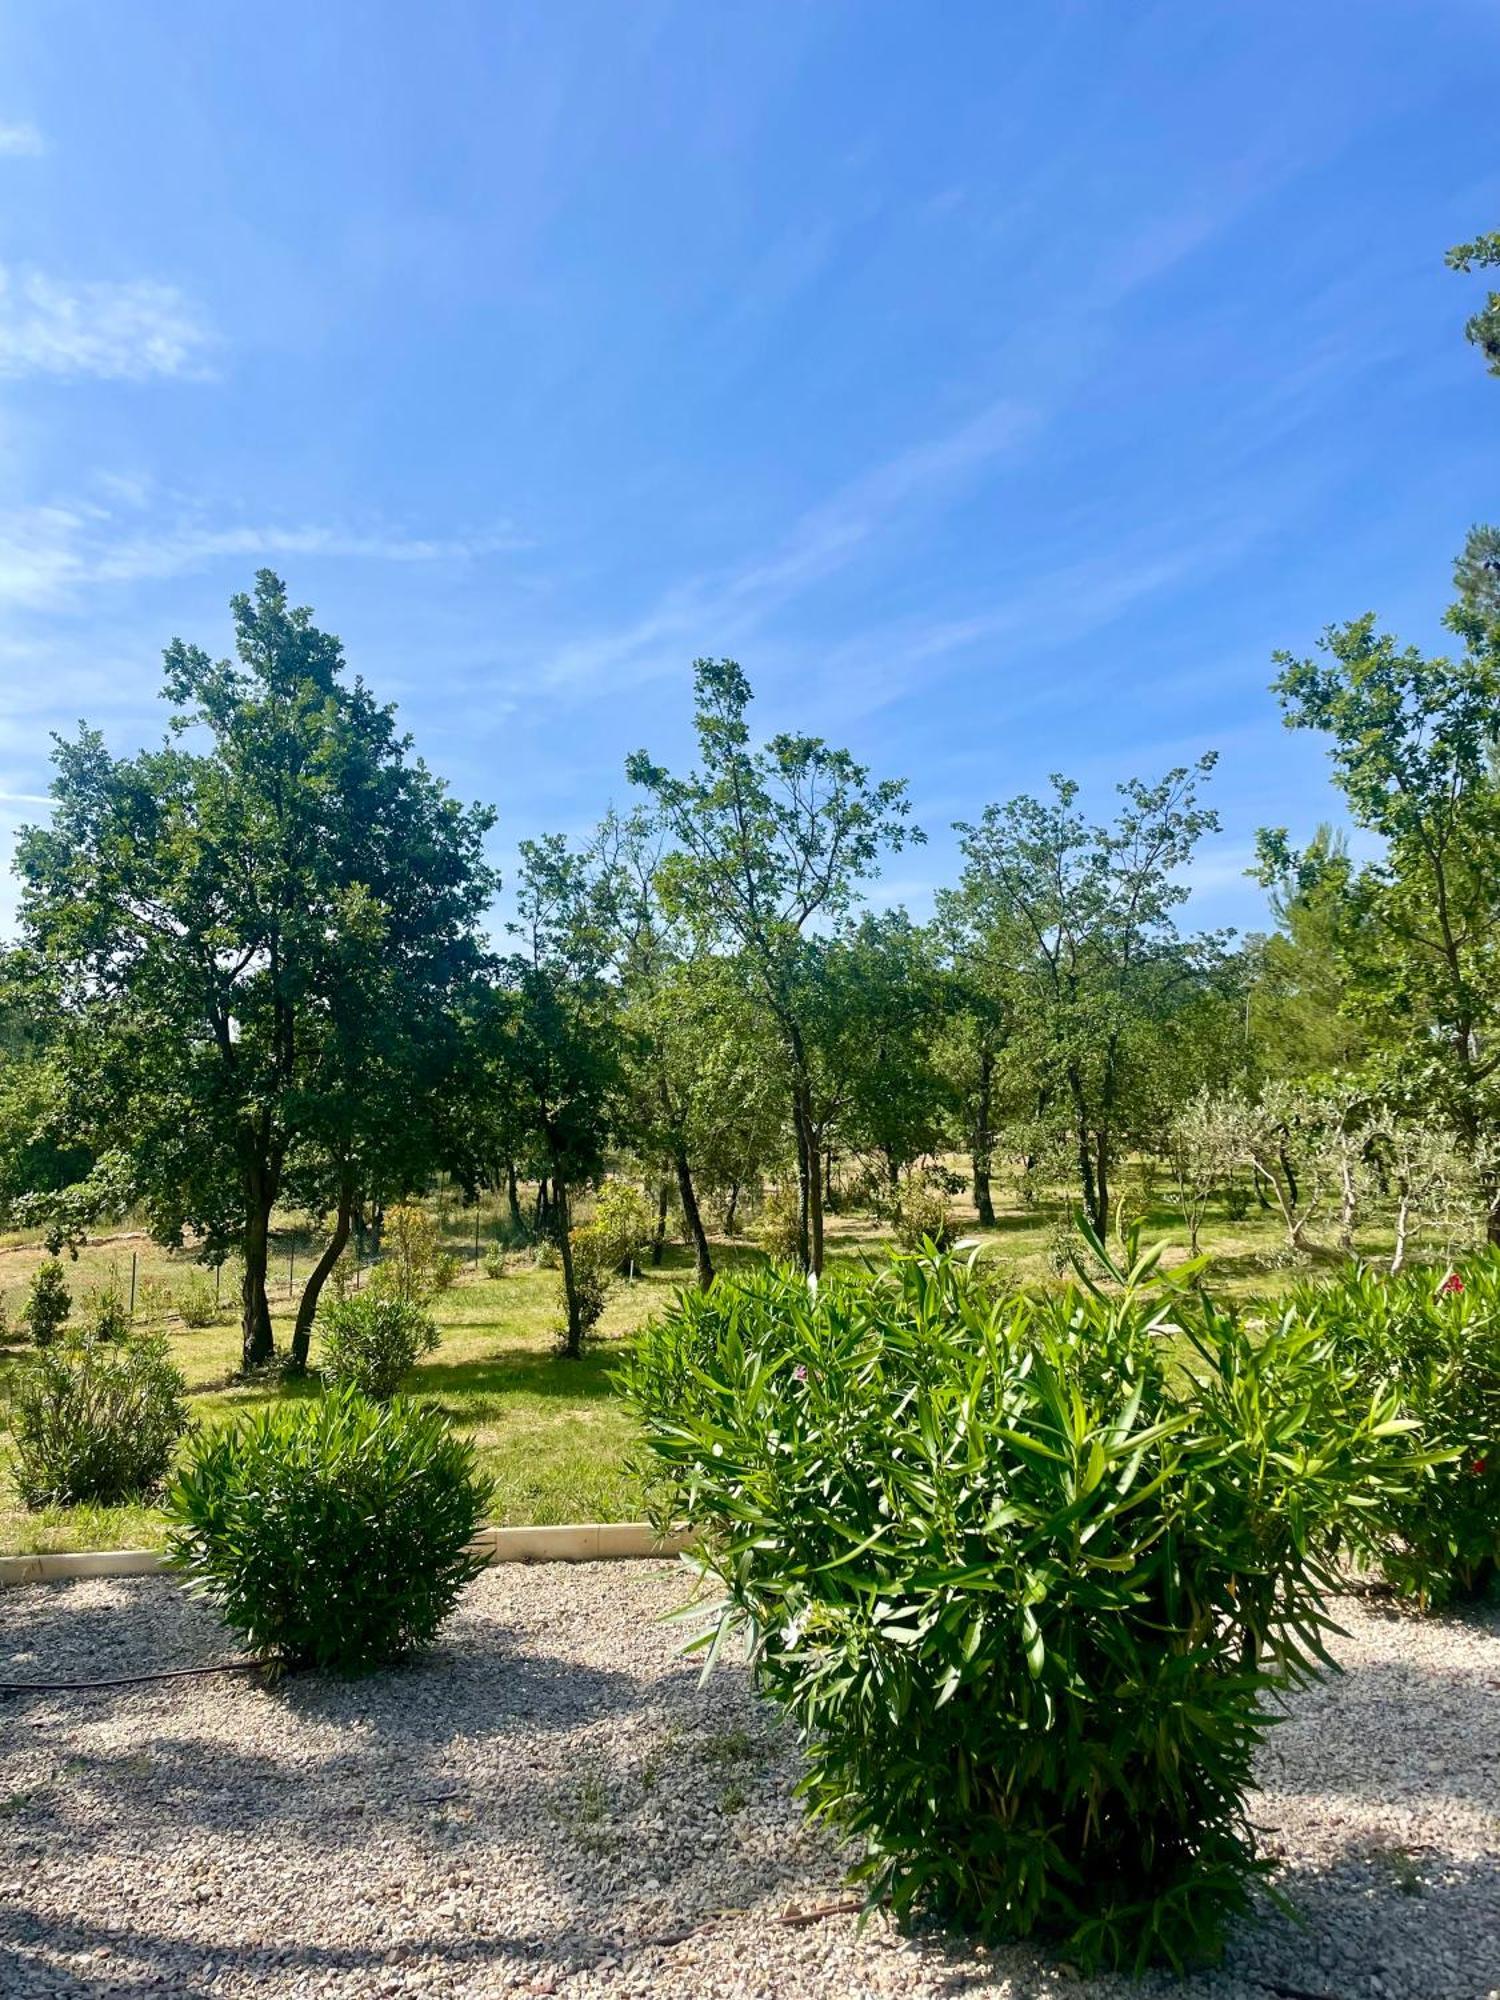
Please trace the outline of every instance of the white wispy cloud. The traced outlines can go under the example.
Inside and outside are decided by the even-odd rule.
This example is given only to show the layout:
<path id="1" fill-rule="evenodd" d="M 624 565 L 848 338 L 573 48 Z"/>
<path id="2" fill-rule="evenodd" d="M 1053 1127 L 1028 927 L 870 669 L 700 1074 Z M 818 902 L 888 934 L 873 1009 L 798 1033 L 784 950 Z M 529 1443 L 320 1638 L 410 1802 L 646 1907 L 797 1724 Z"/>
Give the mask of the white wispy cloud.
<path id="1" fill-rule="evenodd" d="M 715 649 L 734 649 L 774 611 L 855 560 L 898 520 L 951 501 L 958 489 L 985 474 L 995 462 L 1027 443 L 1041 423 L 1037 412 L 1007 396 L 993 402 L 962 423 L 874 465 L 797 519 L 783 540 L 751 563 L 699 575 L 672 586 L 647 613 L 620 631 L 586 637 L 560 648 L 542 667 L 543 679 L 556 687 L 585 687 L 604 677 L 644 679 L 680 667 L 682 647 L 700 648 L 708 634 Z"/>
<path id="2" fill-rule="evenodd" d="M 94 377 L 139 381 L 154 377 L 202 377 L 208 375 L 215 336 L 197 308 L 176 287 L 147 279 L 66 283 L 34 269 L 15 269 L 0 265 L 0 376 Z"/>
<path id="3" fill-rule="evenodd" d="M 303 556 L 399 563 L 463 561 L 525 547 L 525 540 L 506 524 L 456 536 L 419 536 L 387 524 L 217 523 L 185 510 L 153 522 L 142 522 L 139 501 L 128 518 L 116 507 L 84 501 L 15 509 L 0 515 L 0 605 L 36 609 L 64 608 L 87 588 L 163 579 L 200 570 L 222 560 L 267 561 Z M 121 496 L 129 502 L 140 491 L 124 481 Z"/>
<path id="4" fill-rule="evenodd" d="M 38 128 L 29 122 L 0 122 L 0 156 L 38 156 L 45 152 L 45 142 Z"/>

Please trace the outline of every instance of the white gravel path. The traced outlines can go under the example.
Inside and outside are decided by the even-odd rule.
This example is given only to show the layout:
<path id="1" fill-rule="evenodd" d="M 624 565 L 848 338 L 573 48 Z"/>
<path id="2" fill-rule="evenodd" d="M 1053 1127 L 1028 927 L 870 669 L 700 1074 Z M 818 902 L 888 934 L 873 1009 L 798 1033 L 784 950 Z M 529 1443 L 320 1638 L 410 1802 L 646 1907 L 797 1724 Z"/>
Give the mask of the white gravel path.
<path id="1" fill-rule="evenodd" d="M 100 1693 L 0 1699 L 0 1993 L 7 2000 L 142 1993 L 201 1996 L 540 1994 L 842 2000 L 868 1995 L 1264 2000 L 1267 1993 L 1367 2000 L 1500 2000 L 1500 1617 L 1422 1622 L 1346 1603 L 1345 1676 L 1296 1704 L 1266 1756 L 1256 1814 L 1308 1927 L 1275 1916 L 1237 1936 L 1224 1968 L 1185 1982 L 1083 1982 L 1030 1950 L 986 1951 L 832 1914 L 797 1928 L 779 1919 L 840 1899 L 839 1859 L 828 1839 L 803 1830 L 794 1801 L 796 1750 L 733 1664 L 699 1690 L 695 1666 L 677 1658 L 683 1628 L 658 1622 L 684 1589 L 670 1564 L 493 1568 L 474 1585 L 436 1653 L 404 1670 L 349 1684 L 301 1678 L 273 1693 L 238 1675 Z M 216 1623 L 160 1579 L 55 1584 L 0 1593 L 0 1679 L 86 1677 L 226 1656 Z"/>

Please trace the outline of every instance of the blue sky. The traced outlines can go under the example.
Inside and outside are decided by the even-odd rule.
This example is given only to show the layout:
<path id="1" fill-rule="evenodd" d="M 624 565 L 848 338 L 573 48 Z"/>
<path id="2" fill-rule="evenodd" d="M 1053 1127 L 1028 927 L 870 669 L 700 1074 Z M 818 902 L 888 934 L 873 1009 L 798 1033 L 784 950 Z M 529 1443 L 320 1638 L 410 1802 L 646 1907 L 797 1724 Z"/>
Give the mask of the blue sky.
<path id="1" fill-rule="evenodd" d="M 1500 516 L 1500 393 L 1460 334 L 1480 287 L 1443 271 L 1445 245 L 1500 224 L 1500 7 L 1491 0 L 1135 4 L 1130 0 L 627 4 L 226 4 L 12 0 L 0 16 L 0 842 L 46 790 L 48 731 L 86 716 L 122 751 L 160 736 L 159 650 L 176 633 L 227 650 L 227 596 L 268 563 L 312 606 L 458 792 L 497 804 L 496 855 L 543 828 L 582 833 L 624 786 L 628 750 L 687 759 L 692 657 L 732 652 L 752 676 L 761 726 L 815 729 L 910 783 L 930 846 L 898 860 L 880 894 L 921 911 L 955 862 L 950 823 L 1066 769 L 1101 810 L 1113 783 L 1217 748 L 1222 833 L 1201 855 L 1193 907 L 1204 922 L 1255 924 L 1261 903 L 1241 877 L 1258 824 L 1308 831 L 1331 807 L 1318 746 L 1280 728 L 1268 656 L 1368 607 L 1416 640 L 1436 643 L 1451 559 L 1472 521 Z"/>

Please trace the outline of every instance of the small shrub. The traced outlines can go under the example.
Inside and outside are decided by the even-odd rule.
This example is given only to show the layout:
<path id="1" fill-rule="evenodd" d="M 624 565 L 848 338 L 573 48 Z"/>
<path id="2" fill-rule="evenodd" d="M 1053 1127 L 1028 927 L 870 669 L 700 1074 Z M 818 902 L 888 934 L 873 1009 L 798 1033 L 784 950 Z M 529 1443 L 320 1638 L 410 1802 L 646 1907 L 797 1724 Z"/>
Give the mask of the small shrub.
<path id="1" fill-rule="evenodd" d="M 754 1229 L 756 1239 L 774 1264 L 795 1265 L 800 1257 L 800 1201 L 798 1187 L 794 1183 L 779 1185 L 767 1191 L 761 1202 Z"/>
<path id="2" fill-rule="evenodd" d="M 45 1347 L 56 1338 L 67 1321 L 72 1307 L 72 1298 L 60 1260 L 52 1258 L 44 1262 L 34 1274 L 20 1318 L 38 1347 Z"/>
<path id="3" fill-rule="evenodd" d="M 929 1242 L 939 1249 L 947 1248 L 953 1239 L 954 1231 L 949 1209 L 949 1192 L 944 1182 L 909 1174 L 903 1181 L 890 1205 L 890 1217 L 897 1244 L 904 1250 L 916 1252 Z"/>
<path id="4" fill-rule="evenodd" d="M 473 1444 L 455 1434 L 437 1411 L 402 1400 L 379 1404 L 344 1386 L 322 1397 L 273 1404 L 238 1425 L 215 1428 L 196 1439 L 166 1498 L 172 1522 L 167 1558 L 251 1648 L 287 1665 L 351 1673 L 363 1671 L 429 1642 L 483 1561 L 468 1550 L 489 1500 L 489 1486 L 476 1474 Z"/>
<path id="5" fill-rule="evenodd" d="M 1212 1957 L 1262 1869 L 1245 1810 L 1254 1753 L 1275 1718 L 1274 1690 L 1313 1677 L 1323 1660 L 1332 1549 L 1358 1496 L 1410 1477 L 1411 1454 L 1393 1395 L 1363 1393 L 1326 1344 L 1290 1313 L 1256 1343 L 1235 1320 L 1194 1295 L 1153 1295 L 1150 1258 L 1122 1272 L 1093 1241 L 1119 1290 L 994 1299 L 954 1257 L 896 1257 L 878 1278 L 810 1288 L 785 1270 L 722 1277 L 708 1294 L 687 1293 L 643 1338 L 627 1378 L 654 1466 L 652 1509 L 659 1524 L 687 1518 L 704 1532 L 700 1560 L 725 1599 L 705 1645 L 742 1626 L 762 1688 L 791 1712 L 804 1738 L 808 1810 L 863 1845 L 855 1874 L 902 1919 L 921 1909 L 980 1931 L 1053 1936 L 1081 1968 Z M 1193 1372 L 1173 1364 L 1177 1340 L 1195 1349 Z"/>
<path id="6" fill-rule="evenodd" d="M 85 1308 L 83 1325 L 86 1333 L 97 1341 L 122 1341 L 130 1337 L 131 1321 L 124 1298 L 117 1286 L 110 1284 L 100 1288 L 90 1295 Z"/>
<path id="7" fill-rule="evenodd" d="M 173 1295 L 165 1280 L 153 1277 L 147 1277 L 141 1281 L 137 1295 L 137 1313 L 144 1322 L 154 1324 L 163 1321 L 173 1309 Z"/>
<path id="8" fill-rule="evenodd" d="M 436 1350 L 440 1339 L 433 1319 L 416 1305 L 391 1293 L 371 1289 L 331 1302 L 318 1316 L 323 1335 L 322 1375 L 331 1383 L 350 1387 L 371 1398 L 384 1401 L 393 1397 L 421 1354 Z"/>
<path id="9" fill-rule="evenodd" d="M 655 1231 L 655 1217 L 650 1206 L 638 1188 L 623 1180 L 608 1179 L 599 1191 L 588 1227 L 593 1231 L 599 1260 L 610 1274 L 622 1274 L 638 1267 L 648 1255 Z"/>
<path id="10" fill-rule="evenodd" d="M 115 1340 L 90 1337 L 50 1343 L 23 1372 L 13 1393 L 10 1414 L 15 1447 L 17 1485 L 24 1503 L 32 1509 L 48 1505 L 115 1504 L 148 1496 L 162 1483 L 177 1442 L 187 1427 L 184 1378 L 171 1362 L 166 1341 L 158 1335 Z"/>
<path id="11" fill-rule="evenodd" d="M 495 1244 L 484 1251 L 483 1266 L 486 1277 L 493 1280 L 501 1279 L 506 1275 L 508 1266 L 507 1253 L 503 1245 Z"/>
<path id="12" fill-rule="evenodd" d="M 1500 1259 L 1486 1258 L 1451 1273 L 1411 1270 L 1394 1277 L 1362 1269 L 1334 1284 L 1304 1287 L 1296 1297 L 1297 1310 L 1367 1379 L 1389 1387 L 1422 1423 L 1424 1445 L 1438 1455 L 1410 1490 L 1385 1495 L 1356 1520 L 1355 1542 L 1397 1590 L 1428 1608 L 1441 1608 L 1454 1599 L 1476 1599 L 1500 1587 Z"/>
<path id="13" fill-rule="evenodd" d="M 1225 1180 L 1221 1191 L 1223 1204 L 1227 1218 L 1232 1222 L 1241 1223 L 1247 1219 L 1254 1204 L 1253 1190 L 1243 1181 L 1235 1176 Z"/>
<path id="14" fill-rule="evenodd" d="M 419 1307 L 427 1305 L 435 1295 L 452 1283 L 458 1266 L 442 1252 L 438 1226 L 432 1215 L 420 1203 L 398 1203 L 385 1212 L 381 1257 L 371 1277 L 371 1287 Z"/>
<path id="15" fill-rule="evenodd" d="M 189 1275 L 177 1289 L 174 1298 L 175 1309 L 184 1326 L 192 1330 L 201 1330 L 216 1324 L 219 1317 L 219 1305 L 214 1284 L 205 1272 L 196 1272 Z"/>
<path id="16" fill-rule="evenodd" d="M 569 1241 L 573 1271 L 573 1281 L 581 1329 L 585 1335 L 596 1326 L 603 1312 L 614 1268 L 610 1261 L 614 1246 L 600 1238 L 593 1223 L 581 1225 L 570 1233 Z M 567 1301 L 565 1283 L 560 1281 L 558 1291 L 562 1307 L 564 1332 L 567 1325 Z"/>

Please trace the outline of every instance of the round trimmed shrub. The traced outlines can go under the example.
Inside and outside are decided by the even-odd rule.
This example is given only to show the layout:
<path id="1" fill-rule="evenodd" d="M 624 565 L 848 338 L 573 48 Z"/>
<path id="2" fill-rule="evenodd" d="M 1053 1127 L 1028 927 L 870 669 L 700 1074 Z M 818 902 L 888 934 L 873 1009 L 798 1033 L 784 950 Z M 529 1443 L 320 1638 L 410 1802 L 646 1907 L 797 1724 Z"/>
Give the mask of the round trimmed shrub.
<path id="1" fill-rule="evenodd" d="M 187 1423 L 185 1379 L 172 1363 L 166 1341 L 161 1336 L 138 1336 L 121 1340 L 86 1337 L 49 1343 L 24 1369 L 12 1393 L 10 1414 L 15 1450 L 16 1483 L 25 1505 L 34 1509 L 50 1505 L 115 1504 L 147 1497 L 160 1486 Z"/>
<path id="2" fill-rule="evenodd" d="M 168 1491 L 169 1561 L 252 1649 L 290 1668 L 309 1667 L 349 1674 L 363 1672 L 430 1642 L 483 1561 L 468 1550 L 489 1500 L 489 1484 L 477 1475 L 473 1445 L 455 1434 L 437 1410 L 402 1400 L 380 1403 L 345 1386 L 318 1397 L 275 1403 L 241 1423 L 205 1432 L 195 1440 Z"/>
<path id="3" fill-rule="evenodd" d="M 761 1686 L 795 1718 L 806 1746 L 808 1810 L 863 1846 L 855 1877 L 903 1918 L 921 1909 L 982 1932 L 1053 1937 L 1080 1967 L 1211 1958 L 1261 1870 L 1245 1808 L 1255 1750 L 1275 1718 L 1272 1691 L 1319 1670 L 1333 1546 L 1355 1497 L 1410 1476 L 1409 1429 L 1390 1394 L 1369 1395 L 1290 1314 L 1254 1343 L 1234 1319 L 1194 1296 L 1151 1296 L 1149 1259 L 1118 1276 L 1119 1291 L 997 1298 L 952 1256 L 896 1257 L 880 1278 L 807 1284 L 784 1271 L 721 1279 L 708 1294 L 686 1293 L 640 1344 L 629 1382 L 654 1464 L 657 1524 L 688 1518 L 703 1532 L 701 1561 L 724 1595 L 708 1646 L 743 1627 Z"/>
<path id="4" fill-rule="evenodd" d="M 434 1320 L 413 1301 L 394 1292 L 373 1288 L 332 1301 L 318 1316 L 323 1335 L 322 1375 L 330 1384 L 347 1386 L 378 1400 L 390 1400 L 422 1354 L 436 1350 L 440 1340 Z"/>

